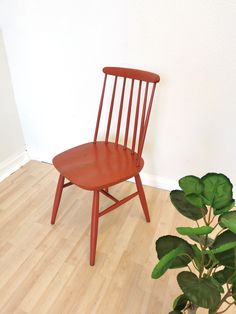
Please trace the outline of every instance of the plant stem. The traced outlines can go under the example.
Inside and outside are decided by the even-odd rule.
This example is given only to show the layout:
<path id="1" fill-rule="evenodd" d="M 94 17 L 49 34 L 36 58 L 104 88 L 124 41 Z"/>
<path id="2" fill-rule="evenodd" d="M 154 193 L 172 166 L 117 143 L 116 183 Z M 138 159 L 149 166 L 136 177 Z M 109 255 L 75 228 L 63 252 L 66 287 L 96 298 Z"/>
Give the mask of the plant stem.
<path id="1" fill-rule="evenodd" d="M 209 210 L 208 221 L 208 225 L 210 225 L 211 221 L 211 219 L 212 207 L 210 207 Z"/>
<path id="2" fill-rule="evenodd" d="M 194 305 L 191 305 L 188 309 L 188 314 L 196 314 L 197 309 L 198 307 Z"/>
<path id="3" fill-rule="evenodd" d="M 194 260 L 192 260 L 192 264 L 194 268 L 198 271 L 199 271 L 199 270 L 194 262 Z"/>
<path id="4" fill-rule="evenodd" d="M 213 228 L 213 230 L 219 225 L 218 221 Z"/>
<path id="5" fill-rule="evenodd" d="M 212 220 L 211 218 L 210 224 L 213 222 L 216 217 L 216 216 L 213 215 Z M 218 224 L 218 223 L 217 222 L 217 224 Z"/>
<path id="6" fill-rule="evenodd" d="M 192 272 L 193 272 L 188 264 L 187 266 L 191 273 Z"/>
<path id="7" fill-rule="evenodd" d="M 221 233 L 226 230 L 222 229 L 216 234 L 215 238 Z"/>
<path id="8" fill-rule="evenodd" d="M 229 304 L 223 311 L 217 312 L 216 313 L 216 314 L 220 314 L 226 312 L 231 306 L 232 304 L 233 306 L 234 302 L 230 303 Z M 227 303 L 228 303 L 228 302 L 227 301 Z"/>
<path id="9" fill-rule="evenodd" d="M 208 225 L 207 220 L 206 220 L 203 209 L 201 208 L 200 208 L 203 218 L 205 225 L 209 226 Z"/>
<path id="10" fill-rule="evenodd" d="M 224 296 L 221 300 L 221 301 L 217 307 L 216 310 L 217 311 L 221 306 L 227 299 L 229 297 L 232 295 L 230 290 L 228 290 Z M 215 312 L 217 313 L 216 314 L 224 313 L 228 308 L 227 306 L 227 309 L 223 311 L 219 312 Z M 231 303 L 230 306 L 232 305 Z"/>

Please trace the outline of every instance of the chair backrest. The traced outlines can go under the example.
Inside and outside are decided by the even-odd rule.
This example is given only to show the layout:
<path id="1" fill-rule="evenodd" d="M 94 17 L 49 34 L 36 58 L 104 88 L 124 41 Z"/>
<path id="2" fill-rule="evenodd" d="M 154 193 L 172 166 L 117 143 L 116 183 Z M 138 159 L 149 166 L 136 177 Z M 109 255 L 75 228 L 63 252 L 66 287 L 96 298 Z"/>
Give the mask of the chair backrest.
<path id="1" fill-rule="evenodd" d="M 128 146 L 128 138 L 131 139 L 130 146 L 132 153 L 137 152 L 139 158 L 141 157 L 148 125 L 153 101 L 156 85 L 160 79 L 159 75 L 149 72 L 135 69 L 114 67 L 106 67 L 102 70 L 105 74 L 102 92 L 100 102 L 94 138 L 95 143 L 97 140 L 101 117 L 105 95 L 107 91 L 107 86 L 108 76 L 114 77 L 112 85 L 112 92 L 109 96 L 109 100 L 110 106 L 108 116 L 106 120 L 106 125 L 105 142 L 109 142 L 109 138 L 112 118 L 115 122 L 115 143 L 118 144 L 120 140 L 121 126 L 122 119 L 123 117 L 124 135 L 120 144 L 124 145 L 125 150 Z M 119 105 L 118 112 L 118 116 L 113 117 L 115 103 Z M 118 82 L 120 79 L 120 89 L 118 86 Z M 133 114 L 133 119 L 131 119 L 131 114 Z M 129 137 L 129 133 L 131 133 L 131 138 Z M 124 108 L 126 105 L 126 113 Z M 130 125 L 132 121 L 133 126 Z"/>

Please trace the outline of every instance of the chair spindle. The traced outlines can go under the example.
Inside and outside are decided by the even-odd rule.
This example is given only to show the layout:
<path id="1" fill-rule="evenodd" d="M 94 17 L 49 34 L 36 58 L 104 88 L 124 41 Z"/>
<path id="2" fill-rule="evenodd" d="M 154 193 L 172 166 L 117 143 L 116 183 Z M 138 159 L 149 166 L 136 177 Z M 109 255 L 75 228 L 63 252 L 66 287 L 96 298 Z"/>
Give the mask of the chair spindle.
<path id="1" fill-rule="evenodd" d="M 139 84 L 139 86 L 137 100 L 136 109 L 134 125 L 133 133 L 132 148 L 132 154 L 134 154 L 135 150 L 136 141 L 137 131 L 138 122 L 139 114 L 140 102 L 141 96 L 142 82 L 140 79 Z"/>
<path id="2" fill-rule="evenodd" d="M 102 109 L 104 97 L 106 84 L 107 76 L 107 74 L 105 74 L 103 86 L 100 102 L 98 114 L 97 119 L 95 131 L 94 138 L 94 143 L 96 143 L 97 139 L 98 132 L 100 121 Z"/>
<path id="3" fill-rule="evenodd" d="M 124 98 L 125 88 L 126 82 L 126 78 L 124 78 L 123 81 L 122 92 L 121 96 L 119 112 L 117 126 L 116 136 L 115 143 L 118 144 L 120 131 L 121 121 L 123 108 Z"/>
<path id="4" fill-rule="evenodd" d="M 128 136 L 130 123 L 130 118 L 132 105 L 133 95 L 134 79 L 132 79 L 131 87 L 130 92 L 129 102 L 127 114 L 126 125 L 125 133 L 124 146 L 125 150 L 127 147 Z"/>

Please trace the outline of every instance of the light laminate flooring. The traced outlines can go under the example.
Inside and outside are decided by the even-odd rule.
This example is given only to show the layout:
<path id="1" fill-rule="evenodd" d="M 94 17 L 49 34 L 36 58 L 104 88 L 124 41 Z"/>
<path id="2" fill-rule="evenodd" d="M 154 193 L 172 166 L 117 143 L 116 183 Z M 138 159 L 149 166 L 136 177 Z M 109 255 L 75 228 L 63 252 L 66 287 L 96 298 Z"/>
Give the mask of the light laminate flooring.
<path id="1" fill-rule="evenodd" d="M 0 183 L 0 314 L 50 313 L 59 314 L 79 313 L 84 314 L 96 313 L 103 314 L 137 314 L 141 313 L 154 314 L 167 314 L 171 309 L 173 299 L 181 293 L 176 282 L 176 270 L 169 271 L 159 280 L 151 280 L 151 272 L 156 262 L 155 241 L 159 236 L 167 234 L 176 234 L 175 227 L 190 223 L 174 209 L 169 200 L 169 192 L 146 186 L 145 191 L 150 211 L 151 223 L 146 223 L 144 217 L 141 206 L 137 197 L 100 219 L 96 259 L 95 267 L 89 266 L 89 245 L 92 193 L 72 185 L 64 190 L 55 226 L 49 223 L 58 174 L 52 165 L 31 161 L 23 167 Z M 111 194 L 120 199 L 135 191 L 135 184 L 126 182 L 110 188 Z M 113 203 L 105 196 L 101 196 L 100 204 L 102 210 Z M 234 308 L 228 314 L 236 313 Z M 199 310 L 199 314 L 208 312 Z"/>

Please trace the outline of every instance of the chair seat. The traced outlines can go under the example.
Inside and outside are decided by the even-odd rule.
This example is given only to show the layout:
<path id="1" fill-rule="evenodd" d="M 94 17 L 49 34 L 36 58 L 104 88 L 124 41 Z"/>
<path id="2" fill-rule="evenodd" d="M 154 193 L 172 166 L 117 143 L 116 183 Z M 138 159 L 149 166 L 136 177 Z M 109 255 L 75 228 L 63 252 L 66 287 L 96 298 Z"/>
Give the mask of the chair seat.
<path id="1" fill-rule="evenodd" d="M 53 164 L 58 171 L 71 182 L 84 189 L 91 190 L 98 190 L 110 186 L 128 179 L 138 174 L 143 167 L 144 163 L 142 158 L 139 165 L 137 165 L 137 153 L 132 154 L 130 149 L 126 148 L 126 149 L 121 145 L 113 143 L 100 142 L 92 143 L 94 142 L 81 145 L 68 150 L 54 157 Z"/>

